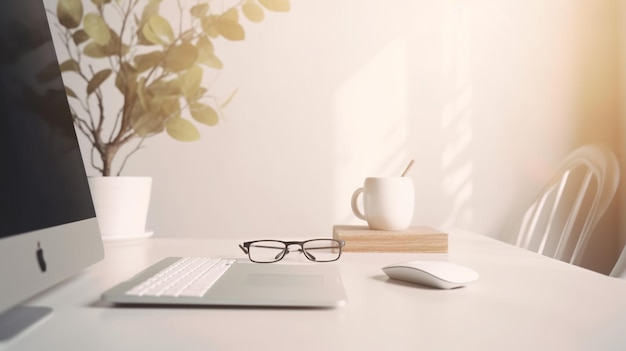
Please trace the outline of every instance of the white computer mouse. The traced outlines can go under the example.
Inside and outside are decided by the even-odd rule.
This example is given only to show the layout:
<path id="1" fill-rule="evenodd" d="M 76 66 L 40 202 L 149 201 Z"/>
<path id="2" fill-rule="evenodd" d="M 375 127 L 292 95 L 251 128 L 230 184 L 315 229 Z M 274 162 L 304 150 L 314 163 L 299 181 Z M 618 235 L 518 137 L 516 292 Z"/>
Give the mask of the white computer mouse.
<path id="1" fill-rule="evenodd" d="M 465 266 L 448 261 L 428 260 L 422 261 L 413 261 L 388 265 L 382 268 L 383 272 L 390 278 L 409 282 L 441 289 L 449 289 L 461 287 L 478 279 L 479 275 L 477 272 Z"/>

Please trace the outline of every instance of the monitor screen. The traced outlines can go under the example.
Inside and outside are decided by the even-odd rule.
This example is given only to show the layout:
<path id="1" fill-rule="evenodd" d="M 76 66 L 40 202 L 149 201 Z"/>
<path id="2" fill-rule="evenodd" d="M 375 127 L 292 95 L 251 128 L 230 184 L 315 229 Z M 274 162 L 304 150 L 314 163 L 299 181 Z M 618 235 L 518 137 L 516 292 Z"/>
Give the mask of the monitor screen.
<path id="1" fill-rule="evenodd" d="M 3 168 L 0 177 L 0 314 L 31 296 L 67 278 L 103 258 L 103 250 L 87 179 L 78 144 L 42 0 L 3 0 L 0 4 L 0 116 L 3 122 L 0 131 L 0 162 Z"/>

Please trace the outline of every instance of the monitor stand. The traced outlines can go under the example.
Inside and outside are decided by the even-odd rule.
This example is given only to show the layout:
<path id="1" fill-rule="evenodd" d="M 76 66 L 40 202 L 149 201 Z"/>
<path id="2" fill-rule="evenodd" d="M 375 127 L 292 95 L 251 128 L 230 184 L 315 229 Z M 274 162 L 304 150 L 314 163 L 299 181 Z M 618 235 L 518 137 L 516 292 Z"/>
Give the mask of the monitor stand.
<path id="1" fill-rule="evenodd" d="M 9 340 L 22 332 L 52 312 L 52 308 L 48 307 L 32 306 L 20 306 L 18 305 L 0 315 L 0 342 L 4 342 Z"/>

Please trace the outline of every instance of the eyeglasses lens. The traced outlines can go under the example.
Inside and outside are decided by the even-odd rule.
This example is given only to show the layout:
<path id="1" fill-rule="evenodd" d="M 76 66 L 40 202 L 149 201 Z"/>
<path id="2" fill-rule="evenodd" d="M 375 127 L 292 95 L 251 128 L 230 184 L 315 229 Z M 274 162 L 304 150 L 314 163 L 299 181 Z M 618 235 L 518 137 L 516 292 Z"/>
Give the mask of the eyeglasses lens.
<path id="1" fill-rule="evenodd" d="M 259 262 L 274 262 L 280 260 L 286 252 L 286 247 L 282 242 L 269 240 L 267 241 L 260 241 L 252 243 L 249 247 L 249 256 L 252 261 Z"/>
<path id="2" fill-rule="evenodd" d="M 302 245 L 309 259 L 320 262 L 331 261 L 338 259 L 341 252 L 341 248 L 339 242 L 332 240 L 321 239 L 319 240 L 313 240 L 307 241 Z"/>

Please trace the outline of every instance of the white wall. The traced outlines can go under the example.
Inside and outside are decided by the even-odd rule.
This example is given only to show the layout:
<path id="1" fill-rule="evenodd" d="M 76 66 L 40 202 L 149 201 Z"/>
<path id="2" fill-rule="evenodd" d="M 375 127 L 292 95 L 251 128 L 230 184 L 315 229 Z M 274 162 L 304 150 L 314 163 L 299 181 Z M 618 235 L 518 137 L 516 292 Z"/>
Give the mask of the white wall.
<path id="1" fill-rule="evenodd" d="M 233 89 L 239 89 L 219 126 L 202 128 L 202 140 L 183 144 L 163 135 L 150 139 L 126 168 L 125 175 L 153 175 L 154 189 L 149 225 L 159 237 L 311 237 L 331 235 L 332 224 L 358 224 L 349 207 L 350 195 L 366 176 L 399 174 L 412 157 L 417 161 L 410 174 L 416 183 L 417 201 L 414 223 L 444 228 L 461 227 L 505 239 L 527 203 L 563 156 L 581 143 L 601 141 L 617 148 L 618 105 L 617 0 L 497 0 L 327 0 L 311 1 L 293 0 L 290 13 L 269 13 L 262 24 L 246 24 L 247 38 L 241 43 L 218 41 L 215 48 L 226 66 L 212 84 L 213 91 L 226 97 Z M 608 234 L 601 244 L 616 252 L 617 214 L 613 212 L 604 225 Z M 606 270 L 614 254 L 590 264 L 599 270 Z"/>

